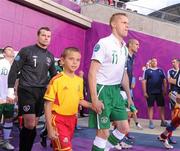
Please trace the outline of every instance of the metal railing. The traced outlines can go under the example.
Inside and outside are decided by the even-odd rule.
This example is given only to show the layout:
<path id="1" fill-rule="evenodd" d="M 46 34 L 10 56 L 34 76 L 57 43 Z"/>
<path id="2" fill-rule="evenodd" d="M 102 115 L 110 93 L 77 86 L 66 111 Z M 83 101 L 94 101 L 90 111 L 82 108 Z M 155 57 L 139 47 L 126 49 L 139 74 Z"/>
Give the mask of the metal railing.
<path id="1" fill-rule="evenodd" d="M 169 21 L 175 23 L 180 23 L 180 14 L 174 14 L 159 10 L 157 10 L 145 7 L 135 5 L 131 4 L 128 4 L 128 6 L 133 6 L 131 7 L 127 7 L 125 2 L 117 0 L 111 0 L 114 2 L 112 3 L 111 4 L 109 0 L 93 0 L 95 4 L 96 3 L 101 4 L 101 5 L 105 5 L 111 7 L 113 7 L 117 9 L 122 9 L 139 14 L 148 16 L 155 19 L 159 19 L 163 21 Z M 89 4 L 88 2 L 86 3 L 81 3 L 82 7 L 84 5 L 93 5 L 91 4 L 93 3 Z M 132 7 L 137 8 L 139 9 L 131 9 L 129 8 L 134 8 Z M 178 11 L 177 9 L 177 13 L 179 13 Z M 179 6 L 180 8 L 180 3 Z M 142 11 L 137 11 L 140 10 Z M 143 13 L 144 12 L 146 13 Z"/>

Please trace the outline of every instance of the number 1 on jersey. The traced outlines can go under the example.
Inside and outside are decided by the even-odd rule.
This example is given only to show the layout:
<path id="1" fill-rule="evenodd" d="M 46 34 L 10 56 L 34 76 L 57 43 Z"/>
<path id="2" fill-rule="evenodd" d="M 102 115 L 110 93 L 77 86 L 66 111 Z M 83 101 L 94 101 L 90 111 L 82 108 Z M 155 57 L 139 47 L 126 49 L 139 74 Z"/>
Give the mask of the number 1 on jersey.
<path id="1" fill-rule="evenodd" d="M 112 60 L 112 64 L 117 64 L 118 60 L 118 55 L 114 53 L 112 55 L 113 59 Z"/>

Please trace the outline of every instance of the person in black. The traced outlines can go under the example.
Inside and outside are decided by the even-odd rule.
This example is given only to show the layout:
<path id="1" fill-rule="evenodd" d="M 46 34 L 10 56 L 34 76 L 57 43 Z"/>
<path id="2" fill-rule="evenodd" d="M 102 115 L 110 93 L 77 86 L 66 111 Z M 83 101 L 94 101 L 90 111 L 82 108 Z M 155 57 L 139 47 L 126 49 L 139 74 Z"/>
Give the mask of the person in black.
<path id="1" fill-rule="evenodd" d="M 157 67 L 157 60 L 156 58 L 152 58 L 151 61 L 151 68 L 145 70 L 144 78 L 142 82 L 144 96 L 147 100 L 148 109 L 149 123 L 149 127 L 150 129 L 154 129 L 155 127 L 153 123 L 153 108 L 155 100 L 159 109 L 161 121 L 161 126 L 165 127 L 167 126 L 167 122 L 165 121 L 164 112 L 165 103 L 164 100 L 164 96 L 166 95 L 166 91 L 167 87 L 166 78 L 164 74 L 163 70 Z"/>
<path id="2" fill-rule="evenodd" d="M 36 127 L 38 120 L 42 113 L 44 108 L 44 103 L 43 98 L 46 87 L 48 83 L 48 71 L 51 77 L 57 74 L 54 64 L 54 56 L 46 49 L 50 43 L 51 37 L 51 30 L 47 27 L 41 27 L 37 33 L 37 43 L 34 45 L 22 48 L 19 52 L 15 58 L 9 73 L 8 80 L 8 97 L 7 99 L 11 102 L 13 102 L 15 97 L 14 93 L 14 89 L 15 81 L 20 72 L 19 79 L 19 84 L 17 94 L 18 94 L 19 108 L 19 115 L 22 115 L 24 121 L 23 127 L 20 132 L 20 136 L 19 151 L 31 151 L 36 134 Z"/>

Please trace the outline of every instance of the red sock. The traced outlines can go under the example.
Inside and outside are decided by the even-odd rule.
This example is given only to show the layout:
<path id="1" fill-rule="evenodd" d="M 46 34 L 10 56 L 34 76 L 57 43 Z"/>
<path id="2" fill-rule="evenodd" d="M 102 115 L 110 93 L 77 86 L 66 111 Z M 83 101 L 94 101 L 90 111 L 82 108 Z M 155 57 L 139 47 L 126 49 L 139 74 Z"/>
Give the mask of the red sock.
<path id="1" fill-rule="evenodd" d="M 160 136 L 162 137 L 160 138 L 167 139 L 167 137 L 163 132 Z"/>

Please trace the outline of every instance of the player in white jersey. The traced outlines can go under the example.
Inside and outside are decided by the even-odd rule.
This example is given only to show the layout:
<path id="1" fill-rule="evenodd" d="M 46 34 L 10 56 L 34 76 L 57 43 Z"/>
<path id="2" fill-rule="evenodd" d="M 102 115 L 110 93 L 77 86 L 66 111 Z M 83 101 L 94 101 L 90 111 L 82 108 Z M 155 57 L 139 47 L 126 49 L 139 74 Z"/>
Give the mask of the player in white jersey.
<path id="1" fill-rule="evenodd" d="M 126 63 L 128 54 L 128 50 L 123 39 L 127 35 L 128 31 L 128 19 L 125 13 L 117 13 L 113 14 L 110 20 L 110 25 L 112 30 L 112 34 L 106 38 L 100 39 L 98 43 L 95 45 L 90 67 L 88 78 L 89 78 L 89 84 L 92 103 L 93 107 L 96 112 L 91 111 L 89 115 L 89 127 L 98 129 L 97 130 L 96 136 L 92 147 L 92 151 L 108 151 L 116 145 L 123 139 L 125 135 L 129 130 L 129 126 L 127 118 L 128 118 L 126 109 L 125 104 L 121 95 L 120 94 L 120 84 L 127 94 L 128 100 L 128 107 L 133 104 L 130 93 L 128 76 L 126 69 Z M 113 124 L 117 127 L 109 136 L 110 121 L 113 121 Z"/>
<path id="2" fill-rule="evenodd" d="M 12 103 L 6 101 L 8 91 L 7 93 L 8 88 L 7 83 L 7 82 L 9 71 L 11 67 L 12 62 L 14 57 L 14 49 L 10 46 L 6 46 L 3 50 L 3 52 L 4 58 L 0 60 L 0 118 L 3 114 L 4 118 L 3 129 L 3 142 L 2 142 L 0 147 L 1 147 L 7 150 L 14 150 L 14 146 L 9 143 L 9 140 L 13 125 L 13 121 L 14 108 L 14 104 L 10 104 Z"/>

